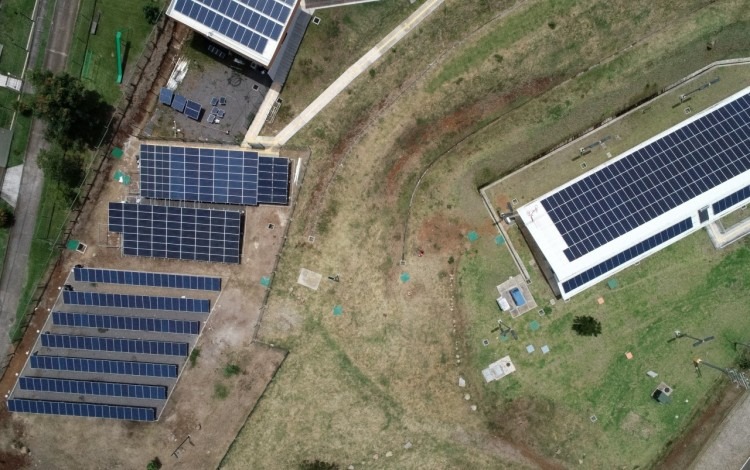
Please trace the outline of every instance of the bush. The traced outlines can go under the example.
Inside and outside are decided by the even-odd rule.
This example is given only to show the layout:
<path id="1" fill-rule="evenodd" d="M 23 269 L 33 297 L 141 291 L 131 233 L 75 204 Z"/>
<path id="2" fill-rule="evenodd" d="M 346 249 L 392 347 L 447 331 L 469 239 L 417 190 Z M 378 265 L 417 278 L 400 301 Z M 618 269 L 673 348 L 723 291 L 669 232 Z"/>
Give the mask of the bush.
<path id="1" fill-rule="evenodd" d="M 299 470 L 338 470 L 339 466 L 336 464 L 315 459 L 316 460 L 304 460 L 299 466 Z"/>
<path id="2" fill-rule="evenodd" d="M 223 400 L 223 399 L 227 398 L 228 394 L 229 394 L 229 390 L 227 386 L 221 383 L 216 383 L 215 385 L 214 396 L 219 399 Z"/>
<path id="3" fill-rule="evenodd" d="M 0 206 L 0 228 L 9 228 L 14 224 L 15 220 L 13 212 L 6 207 Z"/>
<path id="4" fill-rule="evenodd" d="M 224 367 L 223 373 L 225 377 L 230 377 L 238 374 L 242 371 L 241 370 L 239 366 L 235 364 L 229 364 Z"/>
<path id="5" fill-rule="evenodd" d="M 154 25 L 158 21 L 160 14 L 160 8 L 155 5 L 145 5 L 143 8 L 143 13 L 146 20 L 149 24 Z"/>
<path id="6" fill-rule="evenodd" d="M 191 351 L 189 358 L 189 360 L 191 367 L 195 367 L 196 364 L 201 352 L 200 348 L 196 347 Z"/>
<path id="7" fill-rule="evenodd" d="M 148 462 L 147 466 L 147 470 L 159 470 L 162 466 L 162 464 L 158 458 L 157 456 L 156 458 L 155 458 Z"/>
<path id="8" fill-rule="evenodd" d="M 597 320 L 590 316 L 578 316 L 574 318 L 572 328 L 578 335 L 585 336 L 598 336 L 601 332 L 601 323 Z"/>

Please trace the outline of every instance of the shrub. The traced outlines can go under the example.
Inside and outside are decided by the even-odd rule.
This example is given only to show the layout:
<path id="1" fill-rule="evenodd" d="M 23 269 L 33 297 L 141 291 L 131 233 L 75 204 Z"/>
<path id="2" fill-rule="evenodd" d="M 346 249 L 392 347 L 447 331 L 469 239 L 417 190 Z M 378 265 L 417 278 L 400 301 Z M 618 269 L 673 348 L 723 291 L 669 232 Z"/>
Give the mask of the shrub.
<path id="1" fill-rule="evenodd" d="M 601 323 L 597 320 L 590 316 L 578 316 L 574 318 L 572 328 L 578 335 L 585 336 L 598 336 L 601 332 Z"/>

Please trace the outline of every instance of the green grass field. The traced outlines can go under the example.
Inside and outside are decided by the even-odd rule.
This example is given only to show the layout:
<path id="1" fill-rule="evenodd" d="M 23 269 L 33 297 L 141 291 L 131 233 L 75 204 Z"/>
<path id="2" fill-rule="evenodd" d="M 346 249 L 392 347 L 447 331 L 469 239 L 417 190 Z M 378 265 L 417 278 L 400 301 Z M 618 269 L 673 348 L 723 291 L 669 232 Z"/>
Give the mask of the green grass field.
<path id="1" fill-rule="evenodd" d="M 0 44 L 4 45 L 0 61 L 0 73 L 9 74 L 15 77 L 21 76 L 26 55 L 26 46 L 32 22 L 30 18 L 34 7 L 34 0 L 9 0 L 4 2 L 0 14 Z"/>
<path id="2" fill-rule="evenodd" d="M 14 166 L 22 163 L 25 156 L 25 152 L 31 123 L 31 117 L 22 115 L 17 112 L 14 127 L 14 132 L 8 163 L 8 167 Z M 0 88 L 0 127 L 8 128 L 11 124 L 14 109 L 18 95 L 15 91 L 4 88 Z"/>
<path id="3" fill-rule="evenodd" d="M 83 79 L 84 83 L 100 92 L 108 103 L 115 104 L 121 96 L 121 86 L 116 83 L 117 73 L 117 65 L 115 47 L 115 33 L 122 31 L 122 49 L 124 57 L 124 76 L 128 77 L 130 70 L 138 60 L 146 39 L 154 27 L 148 24 L 142 12 L 144 6 L 154 2 L 150 0 L 139 0 L 127 3 L 110 0 L 81 0 L 80 13 L 76 26 L 67 68 L 69 73 Z M 96 33 L 90 36 L 91 23 L 99 11 L 101 15 Z"/>

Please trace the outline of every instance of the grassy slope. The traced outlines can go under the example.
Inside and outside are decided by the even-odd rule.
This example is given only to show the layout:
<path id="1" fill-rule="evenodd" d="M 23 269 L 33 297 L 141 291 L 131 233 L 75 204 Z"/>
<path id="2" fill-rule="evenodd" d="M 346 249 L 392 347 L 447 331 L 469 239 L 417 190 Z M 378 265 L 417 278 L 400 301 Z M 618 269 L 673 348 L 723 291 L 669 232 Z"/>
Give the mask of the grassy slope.
<path id="1" fill-rule="evenodd" d="M 458 335 L 463 320 L 470 335 L 490 335 L 488 325 L 474 304 L 459 303 L 461 315 L 454 314 L 447 259 L 475 249 L 476 266 L 467 256 L 461 261 L 462 299 L 467 299 L 476 283 L 483 287 L 482 305 L 494 305 L 488 289 L 514 269 L 490 241 L 493 230 L 475 190 L 481 179 L 498 176 L 555 143 L 642 97 L 645 89 L 664 86 L 712 60 L 745 54 L 750 49 L 740 33 L 747 19 L 739 2 L 724 2 L 698 14 L 689 13 L 708 2 L 593 2 L 561 3 L 551 19 L 545 2 L 526 3 L 512 15 L 531 15 L 520 23 L 535 26 L 500 51 L 502 62 L 489 50 L 481 61 L 472 50 L 485 36 L 506 26 L 503 20 L 491 20 L 500 11 L 483 9 L 484 2 L 451 2 L 374 68 L 375 75 L 362 77 L 295 138 L 295 144 L 312 146 L 314 154 L 262 328 L 264 339 L 290 348 L 291 355 L 228 456 L 228 468 L 291 466 L 305 458 L 321 458 L 346 465 L 372 459 L 372 453 L 393 450 L 401 468 L 485 467 L 510 462 L 509 454 L 487 429 L 487 421 L 498 414 L 515 427 L 504 435 L 527 442 L 546 456 L 573 466 L 585 451 L 592 467 L 610 468 L 620 462 L 618 452 L 633 448 L 641 462 L 649 462 L 663 441 L 658 431 L 673 432 L 683 423 L 669 424 L 648 414 L 627 419 L 624 407 L 611 408 L 607 402 L 622 403 L 619 389 L 598 386 L 616 381 L 629 384 L 628 368 L 655 367 L 640 361 L 654 360 L 644 349 L 663 353 L 662 339 L 646 341 L 637 330 L 611 344 L 617 354 L 599 354 L 602 337 L 575 352 L 563 311 L 554 312 L 534 338 L 549 343 L 555 353 L 536 364 L 516 353 L 522 367 L 549 367 L 550 381 L 534 378 L 506 382 L 510 396 L 541 397 L 512 405 L 478 385 L 478 365 L 493 356 L 471 337 L 465 345 Z M 613 299 L 607 303 L 612 332 L 625 325 L 621 309 L 643 320 L 658 299 L 689 305 L 680 295 L 700 287 L 707 271 L 692 273 L 685 267 L 672 274 L 683 283 L 668 296 L 657 296 L 647 282 L 639 307 Z M 485 126 L 485 130 L 461 144 L 428 174 L 416 196 L 408 243 L 406 268 L 397 266 L 403 210 L 417 177 L 425 165 L 471 131 Z M 327 165 L 348 140 L 354 145 L 320 204 L 310 198 L 318 177 L 327 182 Z M 294 284 L 300 267 L 341 274 L 341 284 L 325 284 L 315 293 Z M 638 428 L 638 419 L 653 427 L 652 444 L 623 437 L 622 425 Z M 351 127 L 383 106 L 384 110 L 358 141 Z M 699 384 L 679 383 L 694 400 L 673 409 L 699 402 L 709 378 Z M 637 349 L 636 361 L 609 372 L 626 348 Z M 469 379 L 471 400 L 468 404 L 455 384 L 458 373 Z M 479 229 L 483 242 L 471 247 L 461 235 L 470 227 Z M 644 37 L 644 41 L 600 67 L 588 68 Z M 318 224 L 320 213 L 327 229 L 310 245 L 305 240 Z M 470 64 L 439 79 L 443 67 L 454 62 Z M 706 53 L 705 42 L 713 36 L 725 47 Z M 567 372 L 589 360 L 589 376 Z M 330 312 L 337 303 L 344 306 L 344 316 L 334 318 Z M 404 285 L 397 280 L 403 268 L 413 279 Z M 600 426 L 592 428 L 587 417 L 601 414 Z M 638 382 L 631 403 L 649 386 Z M 481 414 L 467 411 L 479 396 Z M 425 258 L 415 258 L 414 249 L 427 246 Z M 406 439 L 416 444 L 409 453 L 400 449 Z M 658 369 L 669 380 L 681 374 Z M 471 36 L 474 26 L 487 23 L 486 28 Z M 602 448 L 593 453 L 589 448 L 600 439 Z M 475 280 L 491 266 L 498 270 Z M 577 362 L 563 364 L 562 357 L 574 357 Z M 703 268 L 719 265 L 718 256 Z M 429 231 L 433 219 L 445 219 Z M 563 80 L 585 72 L 569 84 Z M 623 276 L 624 287 L 636 284 Z M 533 288 L 545 289 L 538 279 Z"/>
<path id="2" fill-rule="evenodd" d="M 4 45 L 3 51 L 0 57 L 0 73 L 9 74 L 15 77 L 21 76 L 26 55 L 25 49 L 31 26 L 31 20 L 27 17 L 31 17 L 34 6 L 34 0 L 8 0 L 3 2 L 2 13 L 0 13 L 0 44 Z"/>

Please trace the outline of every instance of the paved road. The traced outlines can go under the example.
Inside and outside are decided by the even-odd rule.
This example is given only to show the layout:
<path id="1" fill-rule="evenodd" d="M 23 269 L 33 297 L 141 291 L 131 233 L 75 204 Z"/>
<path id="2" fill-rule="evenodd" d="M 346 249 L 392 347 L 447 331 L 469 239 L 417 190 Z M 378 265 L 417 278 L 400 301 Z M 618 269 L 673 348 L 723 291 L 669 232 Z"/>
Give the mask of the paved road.
<path id="1" fill-rule="evenodd" d="M 428 0 L 375 46 L 348 69 L 289 124 L 274 137 L 260 137 L 249 132 L 256 129 L 252 126 L 245 137 L 245 142 L 257 142 L 272 147 L 284 145 L 290 139 L 303 127 L 309 122 L 341 92 L 362 73 L 366 70 L 385 53 L 409 33 L 442 4 L 444 0 Z"/>
<path id="2" fill-rule="evenodd" d="M 46 145 L 44 138 L 45 124 L 35 118 L 32 122 L 29 144 L 26 153 L 20 191 L 15 211 L 16 222 L 10 234 L 7 255 L 0 280 L 0 366 L 0 370 L 4 371 L 8 361 L 12 346 L 10 342 L 9 333 L 14 322 L 22 290 L 25 283 L 28 270 L 28 256 L 33 238 L 40 201 L 43 182 L 43 175 L 37 164 L 37 155 Z M 67 54 L 59 51 L 68 51 L 72 42 L 78 7 L 78 0 L 40 0 L 37 6 L 37 19 L 45 14 L 47 1 L 55 1 L 55 7 L 43 67 L 57 73 L 63 71 L 67 61 Z M 37 30 L 33 40 L 29 65 L 33 68 L 40 43 L 40 32 L 43 22 L 37 21 Z"/>
<path id="3" fill-rule="evenodd" d="M 726 469 L 731 470 L 744 468 L 743 464 L 747 465 L 750 460 L 750 429 L 748 422 L 750 418 L 750 392 L 746 392 L 744 396 L 731 412 L 722 424 L 720 430 L 703 449 L 691 467 L 694 470 L 703 470 Z"/>

